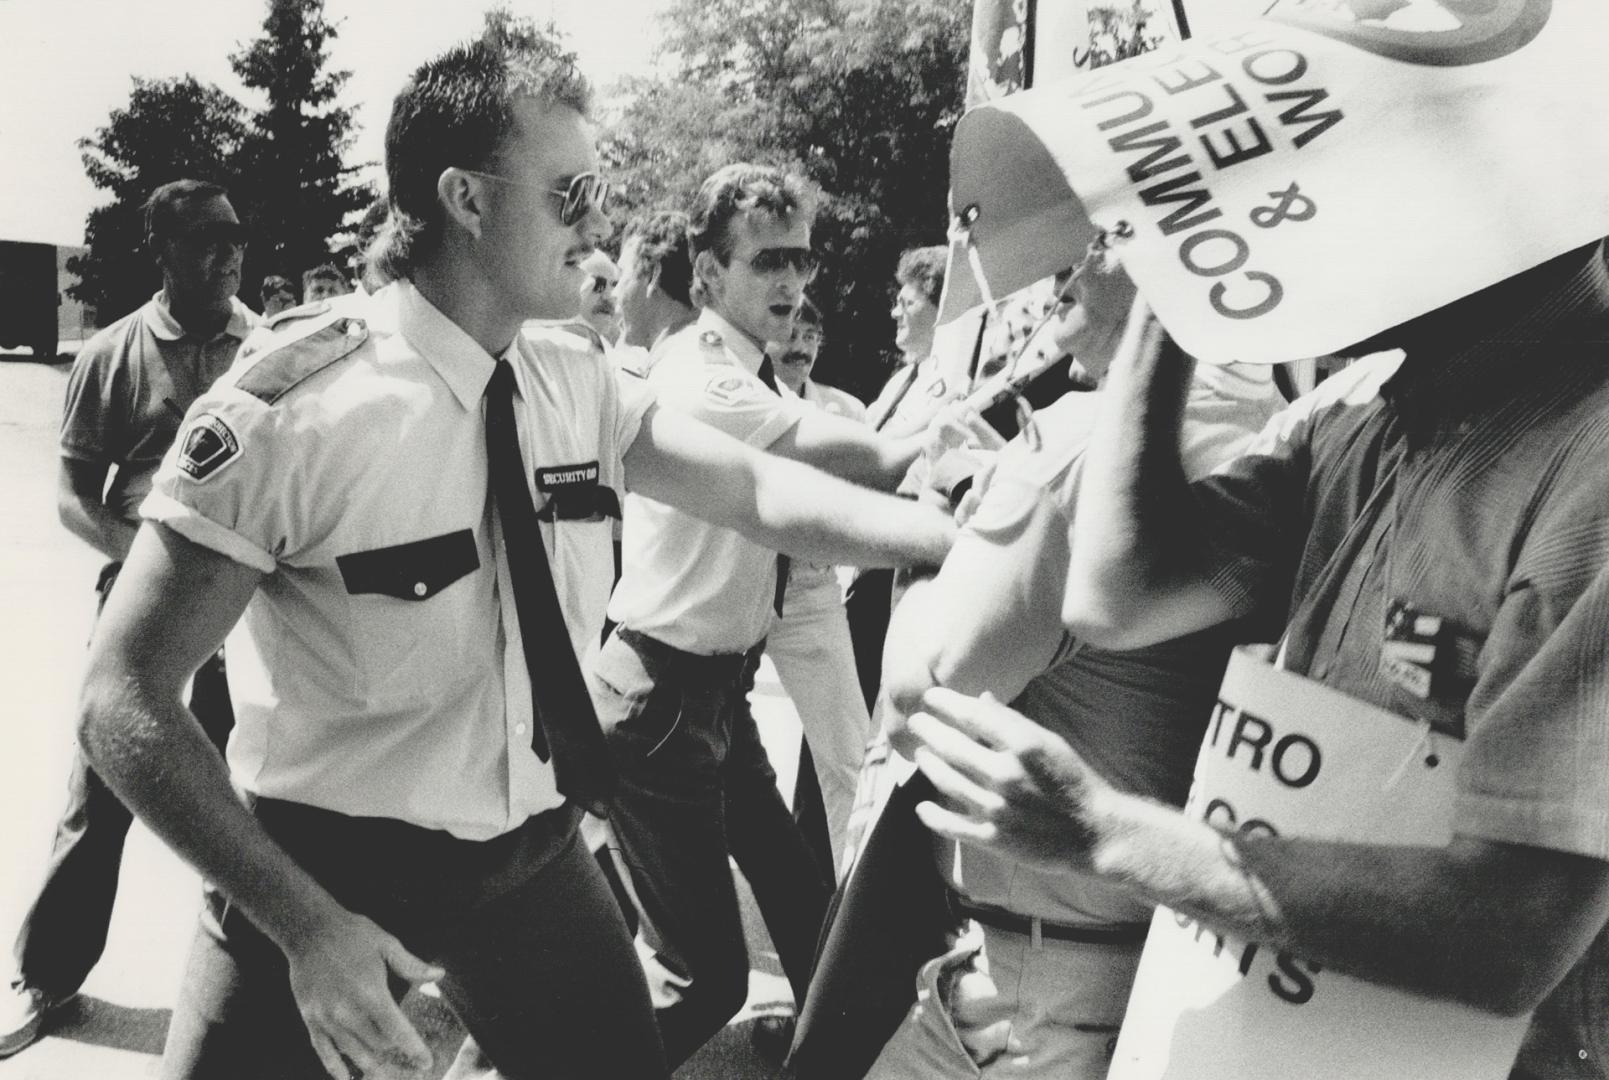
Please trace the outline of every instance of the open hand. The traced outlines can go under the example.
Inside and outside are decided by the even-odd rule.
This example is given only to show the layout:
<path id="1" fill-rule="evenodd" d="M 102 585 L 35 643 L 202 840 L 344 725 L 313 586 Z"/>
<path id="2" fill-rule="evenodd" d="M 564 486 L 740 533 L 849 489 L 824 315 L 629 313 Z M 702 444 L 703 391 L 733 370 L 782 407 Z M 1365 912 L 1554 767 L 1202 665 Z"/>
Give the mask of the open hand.
<path id="1" fill-rule="evenodd" d="M 1106 814 L 1117 795 L 1063 739 L 1001 703 L 988 693 L 973 698 L 938 686 L 923 694 L 923 709 L 906 720 L 909 733 L 919 741 L 914 760 L 939 791 L 942 801 L 919 804 L 916 812 L 930 829 L 951 839 L 992 849 L 1041 869 L 1060 872 L 1089 870 L 1091 854 L 1102 837 Z"/>
<path id="2" fill-rule="evenodd" d="M 390 990 L 389 977 L 394 975 L 414 985 L 442 978 L 444 971 L 411 955 L 397 939 L 363 916 L 352 916 L 287 950 L 291 987 L 314 1048 L 328 1074 L 336 1080 L 423 1077 L 433 1062 L 427 1045 L 404 1016 Z"/>

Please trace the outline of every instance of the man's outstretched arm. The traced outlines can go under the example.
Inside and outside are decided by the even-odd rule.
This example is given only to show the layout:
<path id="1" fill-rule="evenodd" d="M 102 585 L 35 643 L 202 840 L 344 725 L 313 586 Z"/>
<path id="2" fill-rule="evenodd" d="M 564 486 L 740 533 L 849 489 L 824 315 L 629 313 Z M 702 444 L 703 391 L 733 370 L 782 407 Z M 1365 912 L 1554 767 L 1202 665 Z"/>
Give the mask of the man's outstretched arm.
<path id="1" fill-rule="evenodd" d="M 1457 835 L 1447 848 L 1377 846 L 1261 836 L 1228 836 L 1178 811 L 1112 788 L 1059 737 L 998 702 L 939 689 L 925 695 L 925 711 L 908 722 L 920 742 L 916 761 L 941 792 L 942 804 L 924 804 L 918 812 L 931 829 L 957 840 L 996 849 L 1045 869 L 1094 872 L 1228 934 L 1282 948 L 1338 971 L 1508 1015 L 1533 1009 L 1579 957 L 1609 916 L 1609 862 L 1565 852 Z"/>
<path id="2" fill-rule="evenodd" d="M 346 1080 L 342 1055 L 369 1076 L 422 1073 L 430 1064 L 429 1050 L 391 999 L 387 972 L 413 982 L 436 979 L 440 972 L 410 955 L 399 942 L 370 921 L 341 907 L 269 837 L 237 798 L 220 757 L 182 701 L 183 688 L 194 670 L 218 649 L 263 577 L 258 571 L 191 542 L 165 526 L 148 522 L 140 531 L 95 631 L 83 696 L 79 738 L 94 768 L 137 815 L 234 903 L 284 951 L 290 966 L 291 984 L 315 1049 L 332 1076 Z"/>
<path id="3" fill-rule="evenodd" d="M 795 461 L 754 449 L 697 420 L 658 405 L 649 408 L 625 457 L 627 489 L 678 508 L 711 523 L 736 530 L 757 544 L 815 562 L 873 566 L 937 565 L 948 551 L 955 532 L 949 516 L 931 507 L 862 488 Z"/>

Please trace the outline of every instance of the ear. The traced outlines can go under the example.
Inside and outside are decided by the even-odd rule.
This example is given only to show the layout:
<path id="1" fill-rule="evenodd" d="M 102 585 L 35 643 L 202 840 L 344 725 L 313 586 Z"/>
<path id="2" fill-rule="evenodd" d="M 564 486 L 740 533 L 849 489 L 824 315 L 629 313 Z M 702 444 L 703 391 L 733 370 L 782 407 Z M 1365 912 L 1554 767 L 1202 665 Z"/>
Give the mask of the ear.
<path id="1" fill-rule="evenodd" d="M 706 293 L 712 297 L 719 294 L 719 283 L 725 268 L 712 250 L 703 250 L 696 255 L 693 266 L 695 278 L 705 286 Z"/>
<path id="2" fill-rule="evenodd" d="M 446 220 L 454 222 L 478 239 L 482 237 L 482 217 L 484 210 L 484 188 L 472 174 L 455 167 L 449 167 L 440 174 L 437 183 L 438 199 L 444 210 Z"/>
<path id="3" fill-rule="evenodd" d="M 167 266 L 167 252 L 168 244 L 153 233 L 147 233 L 145 237 L 145 249 L 158 268 L 164 270 Z"/>

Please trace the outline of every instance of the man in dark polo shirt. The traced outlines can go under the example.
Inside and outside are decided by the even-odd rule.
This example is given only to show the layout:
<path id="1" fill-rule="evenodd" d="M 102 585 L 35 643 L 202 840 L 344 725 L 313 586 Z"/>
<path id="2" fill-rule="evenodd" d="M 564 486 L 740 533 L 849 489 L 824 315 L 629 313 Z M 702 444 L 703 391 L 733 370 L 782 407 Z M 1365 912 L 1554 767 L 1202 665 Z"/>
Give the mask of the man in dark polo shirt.
<path id="1" fill-rule="evenodd" d="M 95 335 L 78 355 L 69 380 L 63 421 L 57 505 L 64 526 L 109 559 L 95 586 L 104 603 L 138 526 L 138 507 L 191 402 L 228 368 L 256 319 L 237 298 L 245 234 L 222 187 L 194 180 L 180 180 L 158 187 L 145 206 L 147 245 L 162 272 L 162 289 L 142 306 Z M 69 802 L 60 821 L 46 877 L 20 929 L 15 948 L 16 976 L 0 1002 L 0 1058 L 30 1046 L 53 1010 L 73 997 L 104 949 L 116 893 L 121 853 L 132 816 L 77 754 L 69 778 Z M 190 707 L 217 746 L 226 739 L 233 722 L 219 655 L 197 672 Z"/>

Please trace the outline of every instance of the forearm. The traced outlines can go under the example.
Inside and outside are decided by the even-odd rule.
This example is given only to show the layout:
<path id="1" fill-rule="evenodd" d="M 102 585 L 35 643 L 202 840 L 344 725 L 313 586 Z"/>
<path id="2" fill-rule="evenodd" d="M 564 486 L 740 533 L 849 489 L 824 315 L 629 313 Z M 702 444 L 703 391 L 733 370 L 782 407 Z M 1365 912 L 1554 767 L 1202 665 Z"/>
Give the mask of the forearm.
<path id="1" fill-rule="evenodd" d="M 941 563 L 953 541 L 956 529 L 948 515 L 934 508 L 854 485 L 786 459 L 767 457 L 757 463 L 754 493 L 754 522 L 739 529 L 760 544 L 808 561 L 871 567 L 930 566 Z"/>
<path id="2" fill-rule="evenodd" d="M 767 448 L 770 453 L 809 465 L 847 481 L 881 491 L 892 492 L 897 488 L 921 453 L 925 442 L 922 432 L 895 439 L 871 432 L 862 425 L 843 418 L 823 413 L 806 415 Z"/>
<path id="3" fill-rule="evenodd" d="M 1173 601 L 1205 587 L 1209 572 L 1201 511 L 1190 490 L 1179 451 L 1183 411 L 1194 366 L 1193 360 L 1168 342 L 1155 320 L 1144 320 L 1144 331 L 1130 330 L 1131 348 L 1113 365 L 1106 384 L 1107 406 L 1091 436 L 1083 469 L 1071 543 L 1064 622 L 1073 634 L 1102 647 L 1125 648 L 1171 638 L 1200 626 L 1154 622 Z"/>
<path id="4" fill-rule="evenodd" d="M 137 530 L 137 525 L 127 522 L 101 503 L 65 495 L 58 500 L 58 516 L 66 529 L 111 560 L 120 562 L 125 560 Z"/>
<path id="5" fill-rule="evenodd" d="M 347 913 L 269 837 L 235 795 L 219 754 L 177 697 L 165 698 L 148 691 L 137 675 L 108 673 L 90 678 L 84 694 L 80 739 L 90 763 L 124 803 L 166 843 L 236 904 L 254 924 L 284 949 L 308 939 Z"/>
<path id="6" fill-rule="evenodd" d="M 1343 844 L 1274 837 L 1232 838 L 1163 806 L 1111 792 L 1099 831 L 1106 837 L 1092 852 L 1092 868 L 1223 933 L 1283 949 L 1328 968 L 1373 981 L 1506 1014 L 1521 1013 L 1535 1006 L 1582 952 L 1604 917 L 1600 865 L 1591 860 L 1530 848 L 1461 840 L 1444 849 Z"/>

